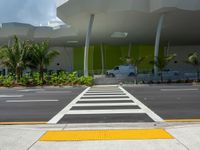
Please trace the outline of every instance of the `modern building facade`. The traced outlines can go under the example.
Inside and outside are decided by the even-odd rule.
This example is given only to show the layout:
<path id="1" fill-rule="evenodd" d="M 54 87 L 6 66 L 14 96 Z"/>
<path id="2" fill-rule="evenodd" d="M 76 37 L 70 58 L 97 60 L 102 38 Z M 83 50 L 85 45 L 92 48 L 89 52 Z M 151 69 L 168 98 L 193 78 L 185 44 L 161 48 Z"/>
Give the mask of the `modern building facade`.
<path id="1" fill-rule="evenodd" d="M 193 51 L 190 49 L 195 49 L 195 51 L 199 51 L 199 47 L 187 47 L 188 49 L 181 52 L 181 49 L 187 49 L 182 46 L 189 45 L 199 45 L 200 30 L 199 29 L 200 22 L 198 18 L 200 17 L 200 1 L 196 0 L 122 0 L 58 0 L 57 7 L 58 5 L 57 11 L 58 17 L 62 20 L 78 30 L 78 34 L 77 41 L 79 44 L 84 46 L 84 53 L 80 49 L 79 51 L 84 59 L 84 74 L 87 75 L 89 70 L 99 68 L 100 60 L 98 57 L 104 56 L 101 59 L 103 68 L 107 61 L 108 61 L 107 69 L 113 66 L 112 62 L 119 63 L 119 57 L 130 55 L 134 58 L 142 55 L 149 56 L 148 58 L 156 61 L 159 54 L 162 55 L 173 52 L 177 53 L 177 57 L 172 66 L 178 66 L 172 68 L 185 70 L 187 65 L 182 65 L 186 56 Z M 148 59 L 141 68 L 148 69 L 152 66 L 147 65 Z M 109 60 L 105 60 L 105 56 L 111 56 Z M 110 52 L 110 54 L 106 55 L 102 51 Z M 79 64 L 79 69 L 83 68 Z M 171 49 L 172 46 L 176 46 L 175 48 Z M 154 66 L 155 71 L 158 69 Z M 92 47 L 88 46 L 90 45 L 95 45 Z M 177 47 L 177 45 L 181 45 L 181 47 Z M 110 61 L 112 65 L 109 67 Z M 116 46 L 109 46 L 111 45 L 118 45 Z M 114 55 L 121 55 L 115 57 Z M 179 66 L 184 66 L 183 68 Z"/>
<path id="2" fill-rule="evenodd" d="M 109 69 L 122 63 L 120 58 L 129 56 L 135 59 L 142 56 L 149 56 L 145 60 L 139 67 L 140 71 L 151 71 L 154 67 L 148 62 L 154 59 L 159 55 L 163 56 L 172 53 L 176 53 L 178 57 L 167 67 L 181 71 L 193 71 L 194 69 L 184 63 L 185 60 L 188 54 L 195 51 L 200 51 L 200 0 L 114 0 L 57 0 L 57 16 L 68 25 L 66 26 L 62 26 L 56 29 L 49 27 L 34 27 L 29 25 L 14 23 L 4 24 L 0 30 L 0 38 L 1 44 L 4 44 L 15 34 L 19 36 L 23 39 L 32 39 L 35 41 L 39 41 L 48 39 L 52 48 L 61 50 L 61 54 L 51 65 L 48 69 L 55 70 L 60 69 L 68 71 L 77 70 L 84 73 L 86 76 L 88 73 L 98 73 L 102 72 L 102 69 Z"/>

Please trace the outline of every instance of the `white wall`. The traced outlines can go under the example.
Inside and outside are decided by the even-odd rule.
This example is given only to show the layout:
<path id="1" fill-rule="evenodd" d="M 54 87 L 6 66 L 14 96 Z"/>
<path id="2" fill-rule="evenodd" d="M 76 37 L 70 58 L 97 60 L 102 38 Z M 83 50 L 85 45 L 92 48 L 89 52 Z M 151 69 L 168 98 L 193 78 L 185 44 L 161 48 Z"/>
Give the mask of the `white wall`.
<path id="1" fill-rule="evenodd" d="M 58 70 L 73 71 L 73 48 L 65 47 L 52 47 L 49 49 L 58 50 L 60 53 L 60 55 L 55 58 L 52 62 L 48 68 L 48 70 Z M 58 67 L 57 63 L 61 64 Z"/>
<path id="2" fill-rule="evenodd" d="M 170 63 L 167 68 L 174 70 L 177 70 L 183 72 L 195 72 L 194 66 L 193 68 L 191 65 L 185 63 L 186 60 L 189 54 L 194 52 L 198 52 L 200 55 L 200 46 L 173 46 L 169 48 L 168 54 L 172 54 L 175 53 L 177 55 L 175 59 L 171 62 Z M 174 61 L 177 61 L 177 63 L 174 63 Z"/>

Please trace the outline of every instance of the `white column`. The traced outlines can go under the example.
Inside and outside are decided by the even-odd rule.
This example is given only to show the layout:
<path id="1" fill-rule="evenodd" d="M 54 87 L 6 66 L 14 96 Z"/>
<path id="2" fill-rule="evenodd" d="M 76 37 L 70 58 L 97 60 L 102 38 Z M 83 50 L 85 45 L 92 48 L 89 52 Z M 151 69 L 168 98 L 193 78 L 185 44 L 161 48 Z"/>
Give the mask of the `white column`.
<path id="1" fill-rule="evenodd" d="M 102 76 L 104 73 L 104 55 L 103 48 L 103 44 L 101 44 L 101 56 L 102 68 Z"/>
<path id="2" fill-rule="evenodd" d="M 92 28 L 94 20 L 94 14 L 91 14 L 89 24 L 87 33 L 86 38 L 85 44 L 84 55 L 84 76 L 88 76 L 88 54 L 90 42 L 91 32 L 92 34 Z"/>
<path id="3" fill-rule="evenodd" d="M 154 56 L 154 61 L 156 64 L 158 57 L 159 52 L 160 40 L 161 32 L 164 20 L 164 14 L 162 15 L 161 16 L 158 23 L 156 35 L 155 45 Z M 154 75 L 157 76 L 158 70 L 158 69 L 154 63 Z"/>

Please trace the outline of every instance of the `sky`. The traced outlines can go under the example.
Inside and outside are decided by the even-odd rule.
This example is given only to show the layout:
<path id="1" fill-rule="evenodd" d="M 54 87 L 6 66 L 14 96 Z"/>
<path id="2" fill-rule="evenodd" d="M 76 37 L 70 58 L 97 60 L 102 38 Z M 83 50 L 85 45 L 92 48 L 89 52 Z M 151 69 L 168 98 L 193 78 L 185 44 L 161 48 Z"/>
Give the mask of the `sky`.
<path id="1" fill-rule="evenodd" d="M 0 0 L 0 23 L 15 22 L 26 23 L 31 24 L 36 26 L 43 25 L 47 25 L 49 21 L 58 19 L 56 17 L 56 0 Z"/>

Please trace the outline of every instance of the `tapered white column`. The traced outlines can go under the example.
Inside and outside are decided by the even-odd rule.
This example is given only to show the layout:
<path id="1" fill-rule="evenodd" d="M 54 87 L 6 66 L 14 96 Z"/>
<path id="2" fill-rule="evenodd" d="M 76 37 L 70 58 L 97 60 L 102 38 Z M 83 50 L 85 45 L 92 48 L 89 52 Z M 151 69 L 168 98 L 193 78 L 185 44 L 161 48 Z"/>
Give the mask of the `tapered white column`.
<path id="1" fill-rule="evenodd" d="M 102 76 L 104 73 L 104 55 L 103 48 L 103 44 L 101 44 L 101 56 L 102 68 L 102 72 L 101 70 L 102 74 L 101 72 Z"/>
<path id="2" fill-rule="evenodd" d="M 164 20 L 164 15 L 165 14 L 161 15 L 158 23 L 156 35 L 155 45 L 154 56 L 154 62 L 155 64 L 158 60 L 159 49 L 160 43 L 160 38 L 163 24 Z M 154 64 L 154 75 L 157 76 L 158 70 L 157 66 Z"/>
<path id="3" fill-rule="evenodd" d="M 92 14 L 91 13 L 90 18 L 88 29 L 86 36 L 85 46 L 84 53 L 84 76 L 88 76 L 88 54 L 90 42 L 91 32 L 92 34 L 92 28 L 94 20 L 94 14 Z"/>

